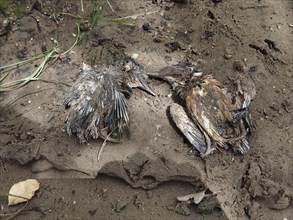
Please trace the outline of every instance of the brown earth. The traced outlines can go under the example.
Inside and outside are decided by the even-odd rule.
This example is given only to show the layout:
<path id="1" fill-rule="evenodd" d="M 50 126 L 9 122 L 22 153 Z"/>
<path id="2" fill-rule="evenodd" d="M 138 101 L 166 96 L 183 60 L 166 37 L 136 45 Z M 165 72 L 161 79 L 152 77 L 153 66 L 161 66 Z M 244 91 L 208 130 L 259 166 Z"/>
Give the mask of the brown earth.
<path id="1" fill-rule="evenodd" d="M 292 44 L 293 4 L 291 0 L 250 0 L 245 1 L 219 0 L 191 0 L 184 4 L 164 1 L 111 1 L 114 12 L 105 4 L 101 17 L 93 31 L 69 53 L 57 60 L 49 62 L 38 80 L 30 83 L 20 89 L 0 94 L 0 108 L 17 96 L 32 93 L 23 97 L 0 114 L 0 195 L 7 193 L 13 184 L 24 179 L 34 178 L 40 181 L 41 187 L 37 194 L 15 219 L 202 219 L 292 219 L 293 168 L 292 164 L 293 150 L 293 99 Z M 89 56 L 87 52 L 93 41 L 109 38 L 121 45 L 127 54 L 139 54 L 138 61 L 150 72 L 157 71 L 163 67 L 174 64 L 186 58 L 201 65 L 205 74 L 213 74 L 225 83 L 236 74 L 244 74 L 253 80 L 257 88 L 257 95 L 250 107 L 255 129 L 251 137 L 251 149 L 246 155 L 237 155 L 230 151 L 218 151 L 203 160 L 197 155 L 170 121 L 168 107 L 172 102 L 172 91 L 166 83 L 154 80 L 152 84 L 157 93 L 155 98 L 136 88 L 130 100 L 131 136 L 120 144 L 107 143 L 101 155 L 101 161 L 97 160 L 98 149 L 102 144 L 102 140 L 90 141 L 88 145 L 79 145 L 75 137 L 68 137 L 64 129 L 65 110 L 64 100 L 69 89 L 75 80 L 82 63 Z M 51 48 L 56 42 L 60 53 L 69 48 L 75 40 L 77 18 L 71 15 L 87 17 L 94 8 L 94 2 L 84 1 L 84 12 L 82 12 L 80 1 L 44 1 L 43 7 L 35 7 L 28 13 L 30 1 L 10 1 L 7 7 L 0 4 L 0 34 L 4 20 L 10 20 L 12 25 L 0 38 L 0 67 L 41 54 L 42 47 Z M 217 195 L 205 199 L 197 205 L 177 202 L 176 197 L 206 190 Z M 27 76 L 34 71 L 41 60 L 17 68 L 7 80 L 16 80 Z M 0 213 L 5 214 L 21 209 L 22 205 L 7 207 L 7 196 L 0 196 Z M 137 15 L 135 19 L 128 17 L 127 22 L 135 24 L 135 29 L 109 19 Z M 50 89 L 41 92 L 33 93 L 43 89 Z M 104 56 L 102 52 L 95 56 Z"/>

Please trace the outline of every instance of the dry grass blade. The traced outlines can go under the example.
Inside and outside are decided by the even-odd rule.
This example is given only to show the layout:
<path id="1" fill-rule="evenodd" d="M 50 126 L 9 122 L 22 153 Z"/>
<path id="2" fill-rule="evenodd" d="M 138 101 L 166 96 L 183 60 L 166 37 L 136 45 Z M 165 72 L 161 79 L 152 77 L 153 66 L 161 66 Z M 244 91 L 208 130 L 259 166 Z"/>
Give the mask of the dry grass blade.
<path id="1" fill-rule="evenodd" d="M 0 71 L 1 70 L 8 68 L 17 66 L 17 67 L 28 63 L 44 57 L 45 55 L 46 54 L 42 54 L 40 55 L 39 55 L 35 57 L 30 58 L 22 61 L 11 64 L 10 64 L 0 67 Z"/>
<path id="2" fill-rule="evenodd" d="M 0 214 L 1 220 L 3 216 L 3 220 L 8 220 L 12 219 L 21 212 L 25 209 L 28 203 L 28 201 L 24 203 L 26 204 L 21 208 L 15 212 L 8 214 Z"/>
<path id="3" fill-rule="evenodd" d="M 132 28 L 135 28 L 136 26 L 136 25 L 127 21 L 127 19 L 133 19 L 133 20 L 137 19 L 137 17 L 153 14 L 159 12 L 157 11 L 152 11 L 154 12 L 150 12 L 137 14 L 132 15 L 119 18 L 112 19 L 106 20 L 108 21 L 118 23 L 118 24 Z"/>
<path id="4" fill-rule="evenodd" d="M 127 20 L 123 19 L 111 19 L 107 21 L 118 23 L 119 25 L 126 26 L 132 28 L 136 28 L 136 25 L 132 23 L 129 23 Z"/>
<path id="5" fill-rule="evenodd" d="M 18 62 L 4 66 L 0 67 L 0 72 L 2 75 L 0 75 L 0 84 L 4 79 L 5 81 L 5 78 L 9 76 L 12 71 L 13 70 L 25 65 L 29 63 L 37 60 L 42 58 L 46 55 L 45 53 L 31 58 L 29 58 L 29 59 Z M 2 74 L 1 72 L 3 70 Z"/>
<path id="6" fill-rule="evenodd" d="M 80 1 L 81 7 L 81 11 L 84 12 L 84 9 L 83 0 Z"/>
<path id="7" fill-rule="evenodd" d="M 79 24 L 76 24 L 77 28 L 77 33 L 75 41 L 69 49 L 64 52 L 60 55 L 54 56 L 56 57 L 63 56 L 70 52 L 76 45 L 79 41 L 81 36 L 80 28 Z"/>
<path id="8" fill-rule="evenodd" d="M 6 214 L 1 214 L 0 212 L 0 219 L 7 220 L 13 219 L 13 218 L 25 209 L 28 204 L 28 201 L 26 201 L 23 207 L 16 211 L 12 213 Z M 5 193 L 1 193 L 0 191 L 0 196 L 12 196 L 24 199 L 28 199 L 23 197 L 22 196 L 14 195 L 7 193 L 9 194 Z"/>
<path id="9" fill-rule="evenodd" d="M 2 107 L 0 109 L 0 115 L 4 113 L 11 105 L 20 99 L 26 96 L 37 93 L 53 89 L 54 88 L 48 88 L 46 89 L 39 90 L 35 91 L 32 91 L 27 93 L 21 94 L 21 95 L 14 98 L 7 103 Z"/>
<path id="10" fill-rule="evenodd" d="M 132 15 L 119 18 L 112 19 L 117 21 L 118 20 L 133 19 L 135 19 L 133 20 L 137 19 L 137 17 L 148 15 L 160 12 L 158 11 L 151 11 L 153 12 L 149 12 L 137 14 Z"/>
<path id="11" fill-rule="evenodd" d="M 79 41 L 80 37 L 80 29 L 78 23 L 77 26 L 77 33 L 75 41 L 71 47 L 63 53 L 55 55 L 54 54 L 56 51 L 56 47 L 45 53 L 35 57 L 29 59 L 4 66 L 0 67 L 0 70 L 3 69 L 14 67 L 19 67 L 20 65 L 24 65 L 29 63 L 30 62 L 41 58 L 44 57 L 44 59 L 34 72 L 30 75 L 28 77 L 1 84 L 9 75 L 11 73 L 11 69 L 3 73 L 4 74 L 0 76 L 0 95 L 2 91 L 3 92 L 7 92 L 15 90 L 20 88 L 32 81 L 38 80 L 38 78 L 44 69 L 46 64 L 53 58 L 53 59 L 57 59 L 61 56 L 63 56 L 70 52 L 76 45 Z M 53 89 L 51 88 L 47 88 L 49 89 L 44 89 L 30 92 L 22 94 L 14 98 L 2 107 L 0 109 L 0 115 L 4 112 L 14 103 L 20 99 L 26 96 L 48 90 Z"/>
<path id="12" fill-rule="evenodd" d="M 113 133 L 117 127 L 114 129 L 108 134 L 103 143 L 99 149 L 97 157 L 97 160 L 100 161 L 100 156 L 103 150 L 106 145 L 107 141 Z"/>
<path id="13" fill-rule="evenodd" d="M 22 87 L 31 81 L 38 80 L 39 75 L 41 74 L 45 67 L 46 63 L 48 63 L 50 59 L 54 58 L 55 59 L 56 59 L 69 53 L 76 45 L 79 41 L 81 37 L 80 29 L 78 23 L 77 25 L 77 33 L 75 41 L 73 44 L 69 49 L 64 52 L 60 54 L 54 55 L 54 52 L 55 54 L 57 46 L 43 54 L 30 58 L 26 60 L 7 65 L 0 67 L 0 70 L 6 69 L 8 68 L 16 68 L 20 66 L 20 65 L 24 65 L 41 58 L 44 58 L 40 65 L 37 68 L 32 74 L 25 78 L 16 80 L 9 82 L 5 83 L 1 83 L 10 75 L 12 69 L 6 71 L 2 73 L 4 74 L 0 76 L 0 93 L 3 92 L 7 92 L 12 91 L 18 89 Z"/>
<path id="14" fill-rule="evenodd" d="M 105 0 L 107 1 L 107 3 L 112 11 L 113 13 L 114 11 L 113 7 L 110 3 L 109 0 Z"/>

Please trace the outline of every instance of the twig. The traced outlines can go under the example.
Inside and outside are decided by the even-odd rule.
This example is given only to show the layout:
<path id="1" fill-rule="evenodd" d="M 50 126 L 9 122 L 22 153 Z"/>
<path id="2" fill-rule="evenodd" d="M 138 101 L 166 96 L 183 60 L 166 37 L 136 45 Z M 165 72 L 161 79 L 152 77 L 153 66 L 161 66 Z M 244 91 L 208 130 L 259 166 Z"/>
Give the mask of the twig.
<path id="1" fill-rule="evenodd" d="M 100 148 L 98 152 L 97 160 L 99 161 L 100 160 L 100 156 L 102 152 L 104 147 L 105 147 L 107 141 L 110 137 L 117 127 L 115 128 L 108 134 Z"/>
<path id="2" fill-rule="evenodd" d="M 65 15 L 78 19 L 86 19 L 84 17 L 77 15 L 75 15 L 70 13 L 66 13 L 64 12 L 60 14 Z"/>
<path id="3" fill-rule="evenodd" d="M 25 205 L 23 207 L 16 211 L 12 213 L 8 214 L 0 214 L 0 217 L 4 217 L 3 220 L 8 220 L 12 219 L 27 207 L 28 203 L 28 201 L 26 201 Z"/>
<path id="4" fill-rule="evenodd" d="M 109 1 L 110 0 L 106 0 L 107 2 L 107 3 L 112 11 L 113 13 L 114 11 L 114 10 L 112 6 Z"/>
<path id="5" fill-rule="evenodd" d="M 265 4 L 255 5 L 251 4 L 253 5 L 244 5 L 239 7 L 243 10 L 247 9 L 262 8 L 266 8 L 270 6 L 269 4 Z"/>
<path id="6" fill-rule="evenodd" d="M 73 86 L 68 83 L 64 82 L 59 82 L 48 80 L 42 79 L 38 79 L 38 81 L 46 83 L 49 83 L 57 85 L 61 84 L 62 85 L 69 87 Z"/>
<path id="7" fill-rule="evenodd" d="M 8 193 L 9 194 L 5 193 L 1 193 L 0 191 L 0 196 L 6 196 L 6 195 L 15 197 L 20 198 L 27 200 L 24 206 L 18 210 L 12 213 L 6 214 L 4 214 L 0 213 L 0 215 L 1 219 L 5 220 L 9 220 L 12 219 L 22 211 L 25 209 L 28 204 L 28 200 L 30 200 L 26 198 L 18 195 L 15 195 Z"/>
<path id="8" fill-rule="evenodd" d="M 81 11 L 84 12 L 83 0 L 80 1 L 81 5 Z"/>
<path id="9" fill-rule="evenodd" d="M 37 0 L 33 0 L 33 1 L 29 7 L 28 8 L 26 13 L 29 14 L 35 6 L 35 5 L 37 2 Z"/>
<path id="10" fill-rule="evenodd" d="M 126 26 L 132 28 L 136 28 L 136 25 L 131 23 L 129 23 L 125 20 L 119 19 L 108 19 L 110 20 L 105 20 L 109 22 L 114 22 L 119 24 L 123 26 Z"/>
<path id="11" fill-rule="evenodd" d="M 153 13 L 157 13 L 160 11 L 151 11 L 153 12 L 149 12 L 137 14 L 132 15 L 118 18 L 112 19 L 115 20 L 123 20 L 131 18 L 129 19 L 135 19 L 133 20 L 137 19 L 137 17 L 148 15 L 155 14 Z"/>

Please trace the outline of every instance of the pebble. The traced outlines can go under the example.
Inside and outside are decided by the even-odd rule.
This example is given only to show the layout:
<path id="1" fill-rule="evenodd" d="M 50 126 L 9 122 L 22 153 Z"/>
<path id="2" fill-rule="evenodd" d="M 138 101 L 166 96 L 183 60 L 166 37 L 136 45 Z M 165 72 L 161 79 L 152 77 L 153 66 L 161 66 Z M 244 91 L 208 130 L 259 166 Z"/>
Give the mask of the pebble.
<path id="1" fill-rule="evenodd" d="M 189 204 L 186 202 L 181 202 L 180 204 L 179 202 L 175 208 L 175 212 L 182 215 L 187 216 L 189 216 L 191 213 L 187 205 Z"/>
<path id="2" fill-rule="evenodd" d="M 26 132 L 22 132 L 24 133 L 20 134 L 19 138 L 21 139 L 19 140 L 26 140 L 28 138 L 28 134 Z"/>
<path id="3" fill-rule="evenodd" d="M 149 22 L 145 22 L 142 26 L 142 29 L 145 31 L 150 31 L 150 23 Z"/>
<path id="4" fill-rule="evenodd" d="M 252 218 L 257 218 L 258 215 L 257 214 L 259 213 L 260 205 L 258 202 L 253 202 L 253 204 L 249 207 L 248 207 L 246 212 L 249 217 Z"/>
<path id="5" fill-rule="evenodd" d="M 239 72 L 244 72 L 245 71 L 245 67 L 243 62 L 239 60 L 235 61 L 233 64 L 233 68 Z"/>
<path id="6" fill-rule="evenodd" d="M 119 200 L 118 200 L 115 206 L 114 205 L 114 209 L 116 212 L 120 212 L 121 211 L 127 206 L 127 202 Z"/>
<path id="7" fill-rule="evenodd" d="M 225 51 L 224 58 L 228 60 L 232 58 L 232 55 L 230 50 L 226 49 Z"/>
<path id="8" fill-rule="evenodd" d="M 159 103 L 159 101 L 158 100 L 154 100 L 153 103 L 155 107 L 158 107 Z"/>
<path id="9" fill-rule="evenodd" d="M 150 191 L 146 191 L 146 196 L 149 200 L 150 199 L 153 197 L 153 193 Z"/>
<path id="10" fill-rule="evenodd" d="M 54 106 L 52 105 L 54 104 L 49 104 L 48 107 L 49 110 L 52 110 Z"/>

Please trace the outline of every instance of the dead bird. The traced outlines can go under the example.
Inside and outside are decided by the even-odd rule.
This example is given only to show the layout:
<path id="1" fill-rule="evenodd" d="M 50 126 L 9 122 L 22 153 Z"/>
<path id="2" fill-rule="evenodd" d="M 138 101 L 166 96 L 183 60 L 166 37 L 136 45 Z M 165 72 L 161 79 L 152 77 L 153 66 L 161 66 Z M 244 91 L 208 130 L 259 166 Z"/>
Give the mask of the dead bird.
<path id="1" fill-rule="evenodd" d="M 66 98 L 65 105 L 68 110 L 66 121 L 66 130 L 69 135 L 76 134 L 80 143 L 85 143 L 91 138 L 95 139 L 100 138 L 114 142 L 119 142 L 124 132 L 128 131 L 129 125 L 128 104 L 127 97 L 130 96 L 134 87 L 140 87 L 151 94 L 155 95 L 144 69 L 132 58 L 122 53 L 123 57 L 113 58 L 113 65 L 101 65 L 92 67 L 88 65 L 84 66 Z"/>
<path id="2" fill-rule="evenodd" d="M 255 87 L 253 82 L 247 82 L 242 76 L 236 78 L 233 84 L 229 89 L 211 75 L 203 75 L 196 65 L 184 62 L 168 68 L 170 69 L 167 72 L 165 68 L 158 73 L 152 73 L 148 75 L 165 80 L 170 84 L 182 100 L 184 108 L 177 104 L 171 105 L 170 110 L 171 116 L 176 125 L 193 146 L 202 156 L 206 156 L 215 150 L 217 145 L 226 149 L 230 147 L 234 150 L 242 154 L 246 153 L 250 147 L 247 135 L 252 131 L 252 126 L 251 119 L 248 107 L 255 94 Z"/>

